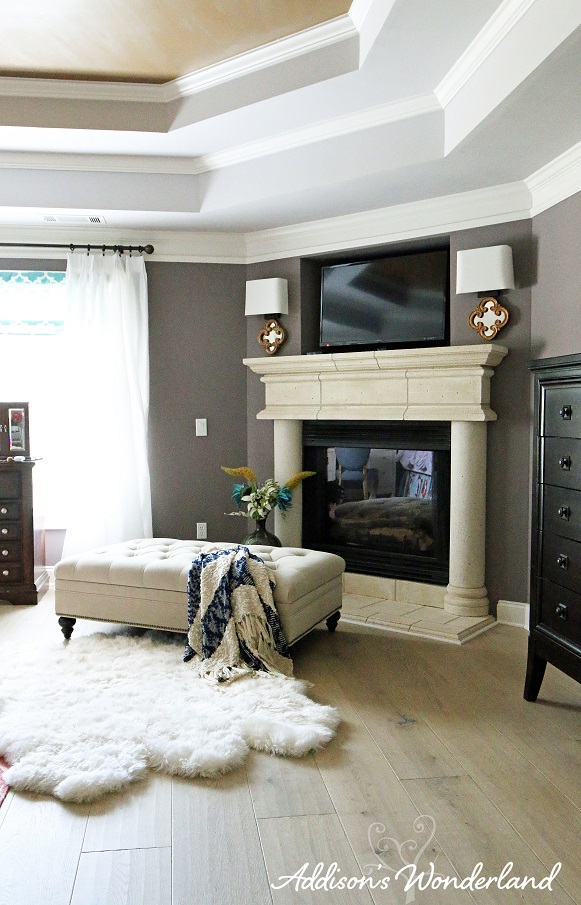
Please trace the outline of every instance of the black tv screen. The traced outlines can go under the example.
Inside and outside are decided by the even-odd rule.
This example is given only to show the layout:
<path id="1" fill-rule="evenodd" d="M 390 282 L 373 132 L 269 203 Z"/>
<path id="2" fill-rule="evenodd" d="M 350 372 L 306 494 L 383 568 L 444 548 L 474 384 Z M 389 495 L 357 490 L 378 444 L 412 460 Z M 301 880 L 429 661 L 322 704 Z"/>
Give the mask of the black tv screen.
<path id="1" fill-rule="evenodd" d="M 423 345 L 442 345 L 448 343 L 449 255 L 446 248 L 432 251 L 398 255 L 367 261 L 326 266 L 322 268 L 321 293 L 321 318 L 320 341 L 321 349 L 350 346 L 387 347 Z"/>

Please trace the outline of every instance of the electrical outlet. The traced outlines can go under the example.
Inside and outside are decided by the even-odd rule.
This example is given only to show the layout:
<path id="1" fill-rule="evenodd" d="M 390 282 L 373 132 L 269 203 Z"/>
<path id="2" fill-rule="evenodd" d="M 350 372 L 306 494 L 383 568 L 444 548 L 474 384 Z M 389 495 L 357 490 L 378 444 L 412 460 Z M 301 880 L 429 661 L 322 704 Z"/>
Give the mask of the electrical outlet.
<path id="1" fill-rule="evenodd" d="M 196 431 L 196 436 L 207 436 L 207 419 L 202 418 L 195 419 Z"/>
<path id="2" fill-rule="evenodd" d="M 197 539 L 202 540 L 207 540 L 207 522 L 197 522 Z"/>

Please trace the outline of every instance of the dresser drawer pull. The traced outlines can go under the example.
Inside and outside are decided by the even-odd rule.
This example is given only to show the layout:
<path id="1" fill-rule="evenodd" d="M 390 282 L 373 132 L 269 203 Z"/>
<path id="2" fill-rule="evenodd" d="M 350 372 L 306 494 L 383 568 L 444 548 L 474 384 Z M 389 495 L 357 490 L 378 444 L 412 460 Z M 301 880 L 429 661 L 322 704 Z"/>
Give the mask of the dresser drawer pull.
<path id="1" fill-rule="evenodd" d="M 8 511 L 7 508 L 3 507 L 0 510 L 0 514 L 4 514 L 3 515 L 7 514 Z"/>
<path id="2" fill-rule="evenodd" d="M 569 521 L 571 516 L 571 510 L 569 506 L 561 506 L 558 510 L 559 517 L 563 520 Z"/>
<path id="3" fill-rule="evenodd" d="M 1 550 L 2 556 L 7 556 L 9 555 L 9 551 L 6 549 Z"/>
<path id="4" fill-rule="evenodd" d="M 10 573 L 9 570 L 6 569 L 2 571 L 3 576 L 9 576 Z"/>
<path id="5" fill-rule="evenodd" d="M 560 410 L 560 415 L 563 420 L 571 420 L 572 416 L 572 405 L 563 405 Z"/>
<path id="6" fill-rule="evenodd" d="M 569 556 L 562 554 L 558 554 L 556 562 L 558 567 L 564 570 L 567 570 L 569 566 Z"/>
<path id="7" fill-rule="evenodd" d="M 3 528 L 2 527 L 1 532 L 3 535 L 7 535 L 8 534 L 8 530 L 7 528 Z"/>
<path id="8" fill-rule="evenodd" d="M 572 462 L 571 457 L 567 455 L 560 458 L 559 461 L 560 468 L 566 471 L 570 471 Z"/>
<path id="9" fill-rule="evenodd" d="M 556 608 L 555 611 L 556 616 L 564 621 L 567 619 L 567 606 L 561 603 L 559 603 Z"/>

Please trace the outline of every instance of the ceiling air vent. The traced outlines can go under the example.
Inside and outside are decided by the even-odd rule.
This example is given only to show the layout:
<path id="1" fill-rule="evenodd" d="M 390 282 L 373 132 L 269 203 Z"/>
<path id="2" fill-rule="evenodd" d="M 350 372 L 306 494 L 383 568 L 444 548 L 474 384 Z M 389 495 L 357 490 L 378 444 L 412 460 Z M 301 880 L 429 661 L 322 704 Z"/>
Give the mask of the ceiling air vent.
<path id="1" fill-rule="evenodd" d="M 44 223 L 53 223 L 63 225 L 79 225 L 86 224 L 97 225 L 106 223 L 105 217 L 102 215 L 43 215 L 42 219 Z"/>

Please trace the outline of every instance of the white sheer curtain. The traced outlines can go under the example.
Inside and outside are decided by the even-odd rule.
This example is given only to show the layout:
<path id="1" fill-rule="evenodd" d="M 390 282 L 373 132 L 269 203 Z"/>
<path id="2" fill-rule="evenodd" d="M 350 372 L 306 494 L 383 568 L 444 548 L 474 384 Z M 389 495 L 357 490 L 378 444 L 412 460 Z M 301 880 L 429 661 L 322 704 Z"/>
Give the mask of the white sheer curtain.
<path id="1" fill-rule="evenodd" d="M 68 521 L 63 557 L 104 544 L 152 535 L 150 482 L 147 454 L 147 424 L 149 400 L 149 382 L 147 280 L 143 257 L 91 255 L 69 254 L 67 261 L 67 309 L 65 323 L 65 336 L 70 373 L 62 395 L 67 401 L 67 408 L 61 416 L 60 430 L 63 450 L 70 466 Z"/>

